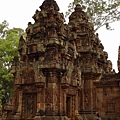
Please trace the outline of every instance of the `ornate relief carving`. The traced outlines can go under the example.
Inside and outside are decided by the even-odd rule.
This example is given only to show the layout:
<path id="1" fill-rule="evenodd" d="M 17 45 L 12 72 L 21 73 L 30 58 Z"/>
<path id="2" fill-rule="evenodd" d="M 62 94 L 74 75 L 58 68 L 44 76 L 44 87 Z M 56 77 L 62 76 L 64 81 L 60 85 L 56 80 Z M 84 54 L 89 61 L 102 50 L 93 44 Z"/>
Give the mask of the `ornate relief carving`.
<path id="1" fill-rule="evenodd" d="M 45 95 L 46 93 L 45 102 L 48 103 L 52 103 L 52 93 L 51 89 L 47 90 L 46 89 Z"/>
<path id="2" fill-rule="evenodd" d="M 85 101 L 84 99 L 85 107 L 85 109 L 89 109 L 91 106 L 91 92 L 90 85 L 91 85 L 89 81 L 90 80 L 86 80 L 84 83 L 84 97 Z"/>
<path id="3" fill-rule="evenodd" d="M 36 94 L 23 94 L 23 100 L 21 101 L 23 101 L 22 105 L 23 103 L 22 112 L 23 118 L 34 118 L 36 111 L 37 102 L 36 101 Z"/>
<path id="4" fill-rule="evenodd" d="M 112 65 L 110 61 L 107 60 L 108 56 L 106 52 L 103 52 L 104 48 L 98 37 L 98 34 L 95 35 L 94 27 L 88 21 L 88 17 L 86 13 L 82 9 L 81 5 L 76 5 L 75 10 L 70 16 L 68 24 L 64 24 L 64 15 L 58 12 L 59 8 L 54 0 L 45 0 L 40 7 L 41 10 L 36 10 L 35 14 L 32 18 L 36 21 L 32 25 L 29 21 L 26 31 L 26 41 L 22 36 L 20 39 L 18 48 L 20 59 L 17 58 L 13 63 L 12 69 L 12 73 L 15 79 L 15 83 L 14 106 L 13 111 L 15 111 L 16 115 L 12 115 L 15 117 L 19 115 L 18 119 L 31 119 L 36 117 L 35 112 L 38 111 L 38 115 L 39 119 L 49 119 L 54 120 L 53 117 L 55 118 L 55 114 L 59 119 L 69 119 L 65 116 L 67 111 L 71 113 L 68 116 L 71 120 L 78 119 L 77 113 L 75 119 L 74 112 L 77 108 L 77 110 L 83 109 L 84 112 L 89 110 L 93 112 L 92 108 L 96 109 L 97 105 L 92 104 L 95 100 L 96 96 L 93 94 L 96 94 L 93 88 L 93 83 L 99 79 L 99 87 L 103 85 L 103 81 L 106 81 L 106 77 L 101 83 L 101 77 L 107 73 L 107 75 L 111 74 Z M 20 108 L 18 113 L 18 107 L 22 106 L 22 113 Z M 118 62 L 118 66 L 120 70 L 120 66 Z M 116 77 L 119 78 L 119 73 Z M 23 102 L 21 104 L 20 98 Z M 118 86 L 118 83 L 114 84 Z M 68 100 L 69 104 L 66 101 Z M 41 113 L 44 111 L 44 114 Z M 23 94 L 23 98 L 21 97 Z"/>
<path id="5" fill-rule="evenodd" d="M 27 69 L 22 70 L 22 84 L 23 84 L 26 83 L 24 84 L 29 83 L 33 83 L 35 79 L 35 74 L 33 70 L 29 68 L 25 68 Z"/>

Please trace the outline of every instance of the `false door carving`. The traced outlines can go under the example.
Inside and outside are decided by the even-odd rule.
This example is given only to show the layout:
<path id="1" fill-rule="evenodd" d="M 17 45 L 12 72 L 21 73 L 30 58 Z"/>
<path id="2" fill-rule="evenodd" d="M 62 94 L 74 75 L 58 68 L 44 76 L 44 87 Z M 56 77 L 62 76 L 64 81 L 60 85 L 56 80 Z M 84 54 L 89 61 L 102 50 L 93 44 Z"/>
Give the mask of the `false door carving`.
<path id="1" fill-rule="evenodd" d="M 34 94 L 32 93 L 33 94 L 29 93 L 25 93 L 23 96 L 23 101 L 22 114 L 22 118 L 26 118 L 24 119 L 29 118 L 33 118 L 35 116 L 36 110 L 37 100 L 35 92 Z"/>

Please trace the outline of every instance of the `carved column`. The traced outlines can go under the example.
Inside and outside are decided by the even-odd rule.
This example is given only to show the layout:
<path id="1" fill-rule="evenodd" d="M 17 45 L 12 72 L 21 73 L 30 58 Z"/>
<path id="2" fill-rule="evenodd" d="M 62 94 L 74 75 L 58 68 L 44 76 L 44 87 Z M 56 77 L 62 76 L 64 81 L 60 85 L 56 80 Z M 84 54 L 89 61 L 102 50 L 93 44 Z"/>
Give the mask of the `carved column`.
<path id="1" fill-rule="evenodd" d="M 63 97 L 64 95 L 63 100 L 63 110 L 65 116 L 66 114 L 66 93 L 64 89 L 63 93 Z"/>
<path id="2" fill-rule="evenodd" d="M 42 88 L 38 88 L 37 95 L 37 113 L 39 113 L 39 115 L 44 115 L 45 113 L 45 102 L 44 104 L 45 100 L 45 88 L 43 86 Z"/>
<path id="3" fill-rule="evenodd" d="M 81 103 L 78 103 L 82 101 L 79 101 L 78 95 L 79 93 L 79 91 L 76 91 L 75 102 L 76 103 L 75 106 L 75 110 L 79 111 L 77 110 L 79 110 L 79 104 Z"/>
<path id="4" fill-rule="evenodd" d="M 89 112 L 92 113 L 93 109 L 94 104 L 93 106 L 94 103 L 93 102 L 94 97 L 93 99 L 93 81 L 91 80 L 85 80 L 84 83 L 84 94 L 83 92 L 84 96 L 84 99 L 83 97 L 84 103 L 83 110 L 84 110 L 89 113 Z"/>
<path id="5" fill-rule="evenodd" d="M 22 110 L 22 91 L 19 91 L 19 104 L 17 112 L 21 114 Z"/>
<path id="6" fill-rule="evenodd" d="M 58 88 L 57 81 L 58 83 L 57 73 L 53 71 L 51 72 L 46 72 L 46 79 L 47 83 L 46 84 L 45 99 L 45 105 L 46 115 L 57 115 L 58 113 L 58 106 L 59 108 L 58 102 L 59 98 L 58 93 Z"/>

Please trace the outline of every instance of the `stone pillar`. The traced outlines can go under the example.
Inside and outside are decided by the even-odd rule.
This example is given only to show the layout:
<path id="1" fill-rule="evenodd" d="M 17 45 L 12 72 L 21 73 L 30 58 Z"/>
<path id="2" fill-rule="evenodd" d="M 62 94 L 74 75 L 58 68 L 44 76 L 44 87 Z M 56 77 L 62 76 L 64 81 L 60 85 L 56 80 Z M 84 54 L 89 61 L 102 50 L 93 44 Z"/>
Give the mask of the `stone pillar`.
<path id="1" fill-rule="evenodd" d="M 75 116 L 74 118 L 75 112 L 75 104 L 76 104 L 75 100 L 75 96 L 72 96 L 72 120 L 75 120 Z"/>
<path id="2" fill-rule="evenodd" d="M 48 76 L 46 77 L 47 81 L 46 85 L 45 98 L 45 108 L 46 114 L 47 116 L 56 115 L 58 114 L 58 110 L 59 104 L 58 105 L 59 102 L 58 101 L 60 96 L 57 95 L 59 95 L 58 91 L 58 87 L 57 83 L 58 83 L 57 73 L 55 72 L 50 72 L 45 74 Z"/>
<path id="3" fill-rule="evenodd" d="M 76 91 L 76 97 L 75 97 L 75 110 L 77 110 L 78 111 L 79 110 L 79 105 L 80 103 L 79 102 L 81 102 L 81 101 L 79 101 L 78 94 L 80 93 L 78 91 Z M 79 101 L 79 102 L 78 101 Z"/>
<path id="4" fill-rule="evenodd" d="M 45 102 L 44 104 L 45 100 L 45 95 L 44 97 L 45 93 L 44 87 L 42 88 L 38 88 L 37 95 L 37 113 L 40 115 L 45 115 Z"/>
<path id="5" fill-rule="evenodd" d="M 63 100 L 63 110 L 65 116 L 66 114 L 66 93 L 64 89 L 63 93 L 63 97 L 64 95 Z"/>
<path id="6" fill-rule="evenodd" d="M 84 85 L 84 102 L 85 104 L 84 109 L 89 110 L 93 109 L 93 97 L 92 99 L 93 93 L 92 89 L 93 85 L 93 81 L 91 80 L 85 80 Z"/>
<path id="7" fill-rule="evenodd" d="M 19 104 L 17 112 L 21 114 L 22 110 L 22 91 L 19 91 Z"/>
<path id="8" fill-rule="evenodd" d="M 19 91 L 18 94 L 19 98 L 18 96 L 18 105 L 16 113 L 13 117 L 13 119 L 19 119 L 22 113 L 22 91 Z"/>

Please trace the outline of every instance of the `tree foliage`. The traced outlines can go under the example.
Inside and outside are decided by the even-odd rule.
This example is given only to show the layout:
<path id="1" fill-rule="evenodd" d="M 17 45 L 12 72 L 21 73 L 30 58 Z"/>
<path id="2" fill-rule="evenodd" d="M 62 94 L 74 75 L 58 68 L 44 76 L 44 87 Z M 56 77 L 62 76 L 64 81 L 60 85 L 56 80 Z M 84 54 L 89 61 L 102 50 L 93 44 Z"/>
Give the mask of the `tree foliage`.
<path id="1" fill-rule="evenodd" d="M 69 4 L 68 9 L 67 13 L 66 11 L 66 16 L 68 16 L 73 10 L 76 4 L 81 4 L 82 7 L 85 12 L 87 12 L 88 15 L 91 23 L 94 25 L 95 29 L 95 31 L 96 31 L 103 26 L 106 26 L 106 29 L 111 30 L 112 30 L 110 26 L 110 23 L 112 23 L 116 21 L 119 21 L 120 19 L 120 2 L 119 2 L 116 0 L 74 0 L 73 2 Z"/>
<path id="2" fill-rule="evenodd" d="M 17 50 L 19 39 L 21 35 L 24 35 L 24 30 L 20 28 L 14 28 L 10 29 L 8 28 L 9 24 L 8 25 L 7 21 L 3 21 L 0 25 L 0 104 L 2 104 L 6 103 L 11 96 L 12 96 L 13 90 L 13 77 L 11 73 L 10 72 L 12 61 L 15 55 L 16 57 L 18 54 Z"/>

